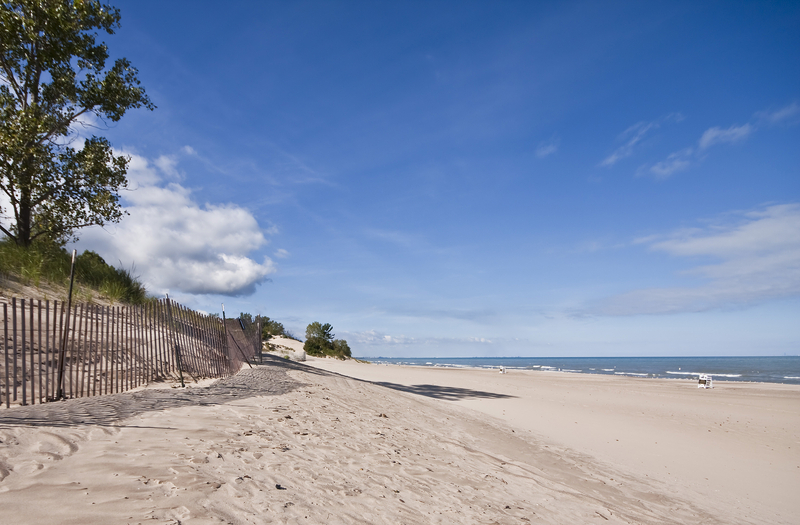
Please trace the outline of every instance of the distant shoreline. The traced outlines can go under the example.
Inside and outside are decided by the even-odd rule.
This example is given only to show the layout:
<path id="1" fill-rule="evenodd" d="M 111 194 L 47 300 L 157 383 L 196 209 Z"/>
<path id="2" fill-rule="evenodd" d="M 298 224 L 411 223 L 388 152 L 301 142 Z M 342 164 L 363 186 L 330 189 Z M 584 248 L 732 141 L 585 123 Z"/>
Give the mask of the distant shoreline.
<path id="1" fill-rule="evenodd" d="M 525 370 L 536 372 L 551 372 L 633 377 L 645 379 L 681 379 L 696 380 L 700 374 L 710 374 L 715 381 L 765 383 L 800 385 L 800 356 L 738 356 L 710 357 L 692 356 L 688 357 L 530 357 L 412 358 L 359 357 L 359 359 L 376 364 L 442 368 L 489 369 Z"/>

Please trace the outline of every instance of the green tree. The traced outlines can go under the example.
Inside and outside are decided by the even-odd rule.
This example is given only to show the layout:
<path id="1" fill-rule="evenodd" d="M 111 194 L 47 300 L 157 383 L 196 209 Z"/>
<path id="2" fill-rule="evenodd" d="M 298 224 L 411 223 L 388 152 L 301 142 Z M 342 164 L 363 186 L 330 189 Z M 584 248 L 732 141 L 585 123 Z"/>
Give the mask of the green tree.
<path id="1" fill-rule="evenodd" d="M 333 355 L 342 359 L 351 357 L 351 350 L 345 339 L 337 339 L 332 342 L 333 346 L 334 353 Z"/>
<path id="2" fill-rule="evenodd" d="M 351 351 L 345 340 L 333 339 L 332 327 L 329 323 L 322 324 L 318 322 L 313 322 L 307 326 L 306 333 L 306 341 L 304 344 L 304 349 L 307 354 L 314 356 L 333 356 L 342 359 L 351 357 Z"/>
<path id="3" fill-rule="evenodd" d="M 333 348 L 332 339 L 333 341 L 332 327 L 329 323 L 322 324 L 318 322 L 312 322 L 307 327 L 305 336 L 306 340 L 304 344 L 304 349 L 307 354 L 314 356 L 320 356 L 331 355 Z"/>
<path id="4" fill-rule="evenodd" d="M 119 10 L 96 0 L 13 0 L 0 3 L 0 187 L 10 202 L 10 209 L 0 210 L 11 222 L 6 225 L 0 224 L 0 230 L 18 245 L 28 246 L 38 237 L 62 242 L 74 237 L 74 232 L 81 227 L 119 221 L 123 214 L 119 202 L 119 190 L 127 185 L 126 175 L 129 158 L 114 155 L 110 144 L 105 138 L 94 136 L 85 139 L 81 147 L 71 147 L 76 139 L 76 127 L 92 120 L 118 122 L 129 109 L 143 107 L 155 109 L 136 77 L 138 73 L 126 58 L 119 58 L 106 70 L 109 53 L 105 43 L 96 41 L 98 30 L 112 35 L 121 22 Z"/>
<path id="5" fill-rule="evenodd" d="M 306 333 L 306 339 L 317 338 L 330 342 L 333 340 L 332 327 L 329 323 L 322 324 L 318 322 L 313 322 L 307 326 Z"/>
<path id="6" fill-rule="evenodd" d="M 262 340 L 267 340 L 274 336 L 288 336 L 284 327 L 280 322 L 273 320 L 268 317 L 259 317 L 262 329 Z"/>

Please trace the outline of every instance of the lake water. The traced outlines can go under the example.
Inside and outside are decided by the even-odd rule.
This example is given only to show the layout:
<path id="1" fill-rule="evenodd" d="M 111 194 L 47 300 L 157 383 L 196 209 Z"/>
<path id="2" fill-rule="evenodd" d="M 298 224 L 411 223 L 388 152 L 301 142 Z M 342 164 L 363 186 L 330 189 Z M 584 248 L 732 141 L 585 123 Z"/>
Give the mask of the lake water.
<path id="1" fill-rule="evenodd" d="M 495 368 L 522 369 L 552 373 L 567 372 L 653 378 L 696 379 L 699 374 L 710 374 L 716 380 L 800 384 L 800 356 L 783 356 L 779 357 L 535 357 L 426 358 L 394 358 L 372 357 L 360 358 L 374 363 L 440 367 Z"/>

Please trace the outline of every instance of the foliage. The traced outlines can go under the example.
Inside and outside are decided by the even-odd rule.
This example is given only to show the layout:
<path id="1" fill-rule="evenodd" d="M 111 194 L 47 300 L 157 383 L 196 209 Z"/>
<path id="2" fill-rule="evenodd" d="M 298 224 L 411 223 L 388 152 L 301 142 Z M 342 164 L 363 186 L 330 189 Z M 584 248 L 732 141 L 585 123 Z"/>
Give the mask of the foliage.
<path id="1" fill-rule="evenodd" d="M 0 270 L 3 274 L 16 276 L 24 282 L 39 286 L 44 282 L 68 285 L 71 257 L 65 249 L 50 242 L 38 241 L 27 247 L 19 246 L 7 239 L 0 241 Z M 76 257 L 75 274 L 76 283 L 93 288 L 109 299 L 128 303 L 141 304 L 147 300 L 146 289 L 139 279 L 130 271 L 123 268 L 115 268 L 109 265 L 97 254 L 91 251 L 85 251 Z"/>
<path id="2" fill-rule="evenodd" d="M 110 143 L 103 137 L 89 136 L 76 149 L 69 145 L 76 140 L 76 126 L 90 127 L 96 122 L 119 121 L 128 109 L 143 107 L 155 109 L 137 79 L 138 72 L 125 57 L 118 59 L 106 70 L 109 53 L 105 42 L 96 43 L 99 30 L 112 35 L 120 22 L 119 10 L 96 0 L 14 0 L 0 3 L 0 186 L 11 206 L 0 211 L 12 224 L 0 225 L 0 231 L 17 244 L 27 247 L 38 238 L 62 244 L 74 236 L 78 228 L 119 221 L 122 216 L 118 191 L 126 186 L 128 158 L 114 155 Z"/>
<path id="3" fill-rule="evenodd" d="M 334 355 L 344 358 L 348 358 L 351 357 L 351 350 L 345 339 L 337 339 L 333 341 Z"/>
<path id="4" fill-rule="evenodd" d="M 292 339 L 296 339 L 290 332 L 286 331 L 284 327 L 280 322 L 273 320 L 268 317 L 258 315 L 254 316 L 251 313 L 240 313 L 240 318 L 251 323 L 261 323 L 261 331 L 262 341 L 268 340 L 273 336 L 282 336 Z"/>
<path id="5" fill-rule="evenodd" d="M 332 331 L 333 327 L 329 323 L 322 324 L 318 322 L 313 322 L 307 326 L 306 333 L 306 340 L 304 344 L 304 349 L 307 354 L 314 356 L 330 356 L 345 359 L 351 357 L 351 351 L 345 340 L 335 339 L 334 341 Z"/>
<path id="6" fill-rule="evenodd" d="M 262 339 L 266 340 L 273 336 L 281 336 L 293 339 L 295 339 L 284 327 L 280 322 L 271 319 L 267 317 L 261 317 L 262 327 Z"/>
<path id="7" fill-rule="evenodd" d="M 306 331 L 306 339 L 317 338 L 321 339 L 330 343 L 333 339 L 332 328 L 333 328 L 330 324 L 326 323 L 324 325 L 320 323 L 315 321 L 308 325 Z"/>

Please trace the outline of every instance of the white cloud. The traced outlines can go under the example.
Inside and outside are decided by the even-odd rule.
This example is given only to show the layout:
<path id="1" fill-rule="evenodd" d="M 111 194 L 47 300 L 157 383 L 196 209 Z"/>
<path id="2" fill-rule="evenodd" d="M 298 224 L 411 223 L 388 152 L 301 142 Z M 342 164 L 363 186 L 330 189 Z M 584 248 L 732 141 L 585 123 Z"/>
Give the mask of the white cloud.
<path id="1" fill-rule="evenodd" d="M 786 106 L 775 111 L 765 111 L 757 113 L 756 117 L 771 124 L 777 124 L 791 119 L 796 116 L 800 116 L 800 104 L 794 102 Z"/>
<path id="2" fill-rule="evenodd" d="M 290 255 L 288 251 L 284 249 L 279 249 L 275 252 L 274 256 L 277 258 L 286 258 Z"/>
<path id="3" fill-rule="evenodd" d="M 151 292 L 178 291 L 191 294 L 213 294 L 241 295 L 253 293 L 256 285 L 264 281 L 274 270 L 273 262 L 267 257 L 260 263 L 253 260 L 247 255 L 268 243 L 256 220 L 249 211 L 234 204 L 199 204 L 193 200 L 191 190 L 174 182 L 164 184 L 153 164 L 165 172 L 165 167 L 174 169 L 175 165 L 160 158 L 152 163 L 140 156 L 128 154 L 131 158 L 128 175 L 131 191 L 123 193 L 123 203 L 129 215 L 117 225 L 106 230 L 90 228 L 80 232 L 79 248 L 96 250 L 110 263 L 122 262 L 126 266 L 133 264 Z"/>
<path id="4" fill-rule="evenodd" d="M 623 133 L 623 137 L 634 135 L 628 139 L 624 145 L 620 147 L 600 163 L 601 166 L 611 166 L 622 159 L 632 155 L 634 146 L 644 137 L 647 132 L 658 125 L 655 121 L 650 123 L 638 123 L 631 127 Z"/>
<path id="5" fill-rule="evenodd" d="M 660 127 L 663 123 L 671 121 L 680 122 L 685 118 L 679 113 L 675 113 L 651 122 L 640 122 L 630 127 L 621 134 L 620 139 L 627 141 L 610 155 L 601 162 L 599 166 L 604 166 L 608 167 L 612 166 L 624 158 L 631 156 L 635 147 L 644 137 L 649 131 Z"/>
<path id="6" fill-rule="evenodd" d="M 732 126 L 726 129 L 722 129 L 718 127 L 712 127 L 704 132 L 699 141 L 699 148 L 703 150 L 715 144 L 723 143 L 736 142 L 745 138 L 751 134 L 754 129 L 750 124 L 745 124 L 741 126 Z"/>
<path id="7" fill-rule="evenodd" d="M 695 287 L 653 288 L 634 291 L 607 299 L 594 306 L 588 312 L 605 315 L 662 314 L 748 306 L 772 300 L 800 296 L 800 203 L 774 205 L 761 210 L 738 215 L 739 220 L 734 224 L 718 224 L 702 228 L 678 231 L 665 237 L 647 239 L 639 242 L 648 244 L 651 249 L 679 257 L 693 257 L 710 258 L 716 262 L 698 266 L 684 273 L 689 276 L 701 277 L 706 283 Z"/>
<path id="8" fill-rule="evenodd" d="M 548 156 L 557 152 L 559 145 L 557 140 L 552 140 L 550 141 L 542 142 L 536 147 L 535 153 L 538 158 L 544 158 Z"/>
<path id="9" fill-rule="evenodd" d="M 427 338 L 419 338 L 409 337 L 402 335 L 389 335 L 373 330 L 358 332 L 343 332 L 342 335 L 348 342 L 360 345 L 377 346 L 415 345 L 463 344 L 493 344 L 492 340 L 486 338 L 476 337 L 452 338 L 453 337 Z"/>
<path id="10" fill-rule="evenodd" d="M 182 176 L 177 169 L 178 159 L 173 155 L 163 155 L 152 161 L 164 175 L 173 180 L 178 181 L 182 180 Z"/>
<path id="11" fill-rule="evenodd" d="M 655 178 L 664 179 L 677 172 L 687 169 L 691 164 L 692 147 L 676 152 L 668 156 L 666 160 L 657 163 L 649 168 L 648 170 Z"/>
<path id="12" fill-rule="evenodd" d="M 696 150 L 691 147 L 685 148 L 671 154 L 664 160 L 650 166 L 643 166 L 637 171 L 637 175 L 648 173 L 657 179 L 665 179 L 678 172 L 688 169 L 703 152 L 712 146 L 719 144 L 737 142 L 746 138 L 757 129 L 752 125 L 747 123 L 740 126 L 734 125 L 726 129 L 718 127 L 713 127 L 706 130 L 698 141 L 698 146 Z"/>

